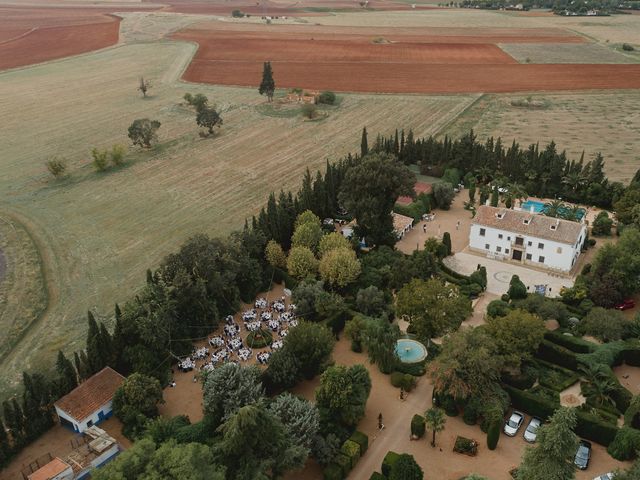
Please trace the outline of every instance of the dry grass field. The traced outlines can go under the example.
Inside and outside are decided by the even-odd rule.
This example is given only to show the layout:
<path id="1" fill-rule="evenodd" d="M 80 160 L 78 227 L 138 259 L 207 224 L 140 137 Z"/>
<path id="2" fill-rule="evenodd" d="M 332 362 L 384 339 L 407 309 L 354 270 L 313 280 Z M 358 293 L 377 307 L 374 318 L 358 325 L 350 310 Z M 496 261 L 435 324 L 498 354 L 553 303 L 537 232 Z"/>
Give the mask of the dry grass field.
<path id="1" fill-rule="evenodd" d="M 398 126 L 412 127 L 418 136 L 436 132 L 473 102 L 476 96 L 391 96 L 345 95 L 340 106 L 319 122 L 304 122 L 300 116 L 266 116 L 257 89 L 189 85 L 176 81 L 196 48 L 190 43 L 166 42 L 130 44 L 47 64 L 0 73 L 0 108 L 5 116 L 0 144 L 0 211 L 24 219 L 45 260 L 51 301 L 46 315 L 33 324 L 20 343 L 0 364 L 0 392 L 9 393 L 22 370 L 45 364 L 60 347 L 70 352 L 84 345 L 86 311 L 90 309 L 107 319 L 111 314 L 114 302 L 125 302 L 144 281 L 144 273 L 193 234 L 203 232 L 220 236 L 242 225 L 246 217 L 258 212 L 270 191 L 297 187 L 304 168 L 320 168 L 325 161 L 359 149 L 360 131 L 365 124 L 371 132 L 389 133 Z M 133 119 L 145 117 L 161 120 L 160 144 L 149 153 L 131 149 L 127 166 L 101 174 L 95 172 L 89 161 L 91 147 L 105 148 L 116 143 L 127 144 L 126 129 Z M 180 103 L 184 92 L 204 92 L 221 109 L 225 124 L 215 137 L 200 139 L 192 111 Z M 54 181 L 43 165 L 52 154 L 68 158 L 69 178 Z M 152 81 L 151 97 L 143 100 L 136 90 L 139 74 Z"/>
<path id="2" fill-rule="evenodd" d="M 546 64 L 564 63 L 571 64 L 627 64 L 640 62 L 640 56 L 620 52 L 606 46 L 595 43 L 571 44 L 545 44 L 521 43 L 519 44 L 499 44 L 500 48 L 521 63 Z"/>
<path id="3" fill-rule="evenodd" d="M 510 101 L 521 99 L 527 95 L 485 95 L 454 122 L 440 133 L 457 137 L 473 128 L 480 138 L 491 136 L 502 136 L 503 142 L 510 143 L 514 139 L 525 145 L 538 141 L 542 145 L 554 140 L 559 148 L 565 148 L 570 157 L 578 159 L 584 149 L 586 159 L 592 158 L 599 150 L 605 157 L 607 174 L 614 180 L 628 182 L 640 165 L 640 91 L 587 92 L 560 94 L 531 94 L 532 99 L 546 104 L 544 108 L 513 107 Z"/>

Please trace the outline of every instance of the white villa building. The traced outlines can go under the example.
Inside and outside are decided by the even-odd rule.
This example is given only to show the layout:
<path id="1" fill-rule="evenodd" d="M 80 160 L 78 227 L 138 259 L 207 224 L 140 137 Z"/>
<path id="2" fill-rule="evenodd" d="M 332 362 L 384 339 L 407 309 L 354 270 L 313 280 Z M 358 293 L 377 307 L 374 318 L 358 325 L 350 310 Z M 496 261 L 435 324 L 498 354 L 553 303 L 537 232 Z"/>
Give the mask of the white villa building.
<path id="1" fill-rule="evenodd" d="M 509 261 L 562 273 L 569 273 L 577 261 L 587 234 L 586 224 L 550 217 L 540 214 L 482 205 L 478 208 L 470 230 L 469 247 L 471 251 L 483 254 L 490 258 Z"/>
<path id="2" fill-rule="evenodd" d="M 62 425 L 80 433 L 108 418 L 112 415 L 112 400 L 115 392 L 123 383 L 124 377 L 109 367 L 105 367 L 56 402 L 54 407 Z"/>

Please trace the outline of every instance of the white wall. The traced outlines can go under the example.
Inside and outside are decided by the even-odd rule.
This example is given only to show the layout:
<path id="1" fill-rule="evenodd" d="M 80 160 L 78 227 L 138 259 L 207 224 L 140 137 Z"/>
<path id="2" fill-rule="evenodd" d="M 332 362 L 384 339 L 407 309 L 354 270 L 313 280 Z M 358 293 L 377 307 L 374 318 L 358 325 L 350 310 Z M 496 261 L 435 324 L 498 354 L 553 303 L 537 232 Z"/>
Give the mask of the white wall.
<path id="1" fill-rule="evenodd" d="M 101 407 L 95 411 L 91 415 L 84 419 L 80 422 L 69 415 L 65 412 L 60 409 L 56 406 L 56 412 L 60 418 L 64 418 L 73 424 L 76 431 L 79 432 L 84 432 L 90 426 L 89 423 L 91 421 L 93 426 L 94 425 L 98 424 L 101 420 L 99 416 L 99 412 L 103 412 L 105 419 L 110 417 L 112 414 L 112 401 L 109 401 Z"/>
<path id="2" fill-rule="evenodd" d="M 487 254 L 503 260 L 512 260 L 513 248 L 516 237 L 524 237 L 522 264 L 566 272 L 570 271 L 579 256 L 585 233 L 587 227 L 583 227 L 581 233 L 575 245 L 571 245 L 550 240 L 510 232 L 490 227 L 473 224 L 470 231 L 470 248 L 477 252 Z M 481 228 L 485 230 L 484 236 L 480 235 Z M 540 257 L 544 257 L 544 262 L 540 262 Z M 538 245 L 543 244 L 541 249 Z"/>

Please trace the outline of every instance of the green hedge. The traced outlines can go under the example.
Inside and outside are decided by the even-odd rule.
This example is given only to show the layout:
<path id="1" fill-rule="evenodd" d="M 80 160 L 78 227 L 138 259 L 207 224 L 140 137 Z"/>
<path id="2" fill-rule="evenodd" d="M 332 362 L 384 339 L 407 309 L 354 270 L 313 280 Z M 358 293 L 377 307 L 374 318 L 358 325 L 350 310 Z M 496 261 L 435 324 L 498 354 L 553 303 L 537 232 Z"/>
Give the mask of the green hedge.
<path id="1" fill-rule="evenodd" d="M 576 410 L 578 420 L 575 432 L 581 437 L 593 441 L 602 445 L 607 446 L 612 442 L 618 430 L 616 426 L 604 421 L 589 413 L 580 410 Z M 509 393 L 513 407 L 531 415 L 546 419 L 550 417 L 558 406 L 548 401 L 539 398 L 528 392 L 521 391 L 507 385 L 503 387 Z"/>
<path id="2" fill-rule="evenodd" d="M 352 468 L 352 460 L 346 455 L 341 453 L 336 457 L 335 462 L 342 470 L 343 478 L 347 477 Z"/>
<path id="3" fill-rule="evenodd" d="M 510 396 L 512 406 L 517 409 L 525 412 L 531 415 L 539 417 L 544 420 L 550 417 L 559 406 L 526 391 L 519 390 L 508 385 L 505 385 L 504 388 Z"/>
<path id="4" fill-rule="evenodd" d="M 551 363 L 556 364 L 574 371 L 578 370 L 578 360 L 575 353 L 566 348 L 551 342 L 545 339 L 541 343 L 537 353 L 536 352 L 536 357 Z"/>
<path id="5" fill-rule="evenodd" d="M 630 345 L 624 349 L 621 353 L 622 359 L 626 364 L 633 366 L 640 366 L 640 346 L 636 345 Z"/>
<path id="6" fill-rule="evenodd" d="M 469 277 L 459 273 L 451 269 L 441 260 L 439 260 L 438 263 L 438 268 L 447 275 L 456 279 L 464 281 L 464 283 L 470 283 Z"/>
<path id="7" fill-rule="evenodd" d="M 422 376 L 426 373 L 426 360 L 422 360 L 424 361 L 414 363 L 410 363 L 398 362 L 395 368 L 396 371 L 403 374 L 407 374 L 411 375 L 415 377 Z M 432 346 L 429 349 L 429 355 L 432 356 Z"/>
<path id="8" fill-rule="evenodd" d="M 608 446 L 614 439 L 618 431 L 618 427 L 602 420 L 591 414 L 580 410 L 576 410 L 578 420 L 575 433 L 581 437 L 598 443 L 604 446 Z"/>
<path id="9" fill-rule="evenodd" d="M 390 450 L 385 456 L 382 463 L 382 474 L 387 477 L 390 477 L 391 469 L 401 455 L 397 453 Z"/>
<path id="10" fill-rule="evenodd" d="M 325 467 L 323 471 L 323 480 L 343 480 L 345 477 L 343 471 L 341 467 L 335 463 L 331 463 Z"/>
<path id="11" fill-rule="evenodd" d="M 571 386 L 579 380 L 579 376 L 574 372 L 570 370 L 548 362 L 538 359 L 535 363 L 538 374 L 538 380 L 541 385 L 560 392 Z"/>
<path id="12" fill-rule="evenodd" d="M 340 451 L 344 455 L 350 459 L 350 469 L 354 468 L 360 458 L 361 454 L 360 448 L 359 444 L 351 440 L 346 440 L 342 446 Z"/>
<path id="13" fill-rule="evenodd" d="M 361 457 L 367 451 L 368 447 L 368 436 L 360 431 L 355 431 L 348 440 L 350 440 L 356 443 L 360 446 L 360 451 Z"/>
<path id="14" fill-rule="evenodd" d="M 284 282 L 286 288 L 293 290 L 297 285 L 297 280 L 296 280 L 288 274 L 289 273 L 279 268 L 275 268 L 273 274 L 273 279 L 275 283 L 281 284 Z"/>
<path id="15" fill-rule="evenodd" d="M 607 452 L 614 458 L 621 461 L 625 461 L 635 459 L 639 450 L 640 452 L 640 431 L 629 427 L 622 427 L 617 433 L 612 443 L 607 447 Z"/>
<path id="16" fill-rule="evenodd" d="M 386 477 L 382 474 L 378 472 L 373 472 L 369 480 L 386 480 Z"/>
<path id="17" fill-rule="evenodd" d="M 568 349 L 576 353 L 592 353 L 597 349 L 598 345 L 595 344 L 577 337 L 565 335 L 556 331 L 549 331 L 544 334 L 545 339 Z"/>
<path id="18" fill-rule="evenodd" d="M 425 419 L 422 415 L 415 414 L 411 421 L 411 434 L 421 439 L 424 435 L 426 430 L 426 424 Z"/>

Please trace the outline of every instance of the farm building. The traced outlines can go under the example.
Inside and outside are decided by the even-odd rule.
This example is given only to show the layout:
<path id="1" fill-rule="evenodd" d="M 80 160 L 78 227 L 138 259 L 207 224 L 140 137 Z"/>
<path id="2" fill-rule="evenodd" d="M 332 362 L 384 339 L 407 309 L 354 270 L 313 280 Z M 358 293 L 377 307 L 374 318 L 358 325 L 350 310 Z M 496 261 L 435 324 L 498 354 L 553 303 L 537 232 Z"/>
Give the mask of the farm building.
<path id="1" fill-rule="evenodd" d="M 62 425 L 71 428 L 77 432 L 82 432 L 108 418 L 112 415 L 112 400 L 116 391 L 124 381 L 124 377 L 109 367 L 105 368 L 88 379 L 54 404 L 56 412 Z"/>
<path id="2" fill-rule="evenodd" d="M 541 214 L 483 205 L 479 207 L 470 229 L 469 246 L 470 250 L 484 254 L 490 258 L 518 263 L 563 273 L 569 273 L 578 259 L 587 234 L 587 228 L 585 224 L 546 216 Z"/>
<path id="3" fill-rule="evenodd" d="M 432 185 L 422 182 L 415 182 L 414 189 L 416 196 L 424 193 L 428 195 L 432 193 Z M 413 199 L 409 196 L 400 196 L 395 203 L 402 205 L 408 205 L 412 203 Z"/>
<path id="4" fill-rule="evenodd" d="M 74 473 L 72 467 L 67 463 L 57 457 L 27 476 L 27 480 L 70 480 L 74 478 Z"/>
<path id="5" fill-rule="evenodd" d="M 288 93 L 286 97 L 286 101 L 292 103 L 314 104 L 318 102 L 318 100 L 320 93 L 319 91 L 304 90 L 300 91 L 299 90 L 295 90 Z"/>
<path id="6" fill-rule="evenodd" d="M 392 212 L 394 231 L 398 239 L 403 238 L 405 234 L 413 228 L 413 218 Z"/>

